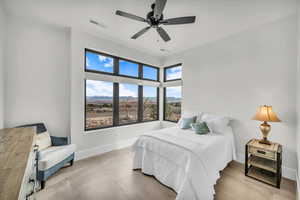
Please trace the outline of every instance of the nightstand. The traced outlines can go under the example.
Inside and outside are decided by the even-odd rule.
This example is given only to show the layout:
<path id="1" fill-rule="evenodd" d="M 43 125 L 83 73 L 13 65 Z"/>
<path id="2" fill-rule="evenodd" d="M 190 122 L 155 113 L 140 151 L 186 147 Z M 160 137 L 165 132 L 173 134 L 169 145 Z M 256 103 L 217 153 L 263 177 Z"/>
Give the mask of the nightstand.
<path id="1" fill-rule="evenodd" d="M 272 143 L 269 145 L 259 143 L 259 139 L 252 139 L 246 144 L 245 153 L 245 175 L 278 188 L 280 188 L 282 170 L 281 166 L 282 162 L 282 146 L 277 143 Z"/>

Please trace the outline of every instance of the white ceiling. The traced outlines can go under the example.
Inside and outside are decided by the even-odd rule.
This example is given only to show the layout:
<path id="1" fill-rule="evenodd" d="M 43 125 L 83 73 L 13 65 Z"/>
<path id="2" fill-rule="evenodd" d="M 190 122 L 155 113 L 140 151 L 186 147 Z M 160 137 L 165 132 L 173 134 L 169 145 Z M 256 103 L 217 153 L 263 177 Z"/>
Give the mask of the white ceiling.
<path id="1" fill-rule="evenodd" d="M 196 16 L 196 24 L 172 26 L 163 26 L 173 40 L 166 43 L 160 39 L 156 31 L 152 29 L 144 35 L 136 40 L 129 39 L 130 37 L 148 24 L 120 17 L 115 15 L 115 10 L 120 10 L 128 12 L 144 17 L 150 10 L 150 6 L 154 0 L 4 0 L 6 9 L 8 14 L 14 15 L 66 27 L 73 27 L 107 39 L 112 40 L 130 47 L 135 48 L 153 55 L 160 56 L 164 56 L 180 52 L 208 42 L 210 42 L 247 29 L 282 18 L 295 13 L 297 8 L 296 5 L 297 0 L 168 0 L 164 13 L 165 18 L 169 18 L 192 15 Z M 93 19 L 107 26 L 107 28 L 102 28 L 89 23 L 89 19 Z M 162 48 L 167 50 L 164 52 L 159 51 Z"/>

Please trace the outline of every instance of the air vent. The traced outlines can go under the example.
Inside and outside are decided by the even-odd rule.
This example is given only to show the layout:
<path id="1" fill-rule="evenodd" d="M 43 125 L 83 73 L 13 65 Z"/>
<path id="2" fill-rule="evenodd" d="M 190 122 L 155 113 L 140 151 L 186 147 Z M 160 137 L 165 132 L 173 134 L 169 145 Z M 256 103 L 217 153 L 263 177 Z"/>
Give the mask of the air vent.
<path id="1" fill-rule="evenodd" d="M 95 20 L 91 19 L 89 21 L 90 23 L 98 26 L 102 28 L 107 28 L 107 26 Z"/>

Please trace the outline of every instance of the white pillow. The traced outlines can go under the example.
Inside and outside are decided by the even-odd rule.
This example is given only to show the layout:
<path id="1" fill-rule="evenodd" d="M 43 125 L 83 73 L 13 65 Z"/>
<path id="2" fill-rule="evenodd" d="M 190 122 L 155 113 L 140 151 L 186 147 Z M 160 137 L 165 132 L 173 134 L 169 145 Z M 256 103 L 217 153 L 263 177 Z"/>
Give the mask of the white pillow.
<path id="1" fill-rule="evenodd" d="M 49 134 L 46 130 L 45 132 L 38 134 L 37 133 L 36 140 L 36 145 L 38 145 L 38 147 L 39 151 L 43 150 L 51 146 L 51 139 Z"/>
<path id="2" fill-rule="evenodd" d="M 207 125 L 210 130 L 210 132 L 218 133 L 222 133 L 228 126 L 230 121 L 230 118 L 222 116 L 219 116 L 211 114 L 203 114 L 201 117 L 201 121 L 207 122 L 206 123 Z"/>

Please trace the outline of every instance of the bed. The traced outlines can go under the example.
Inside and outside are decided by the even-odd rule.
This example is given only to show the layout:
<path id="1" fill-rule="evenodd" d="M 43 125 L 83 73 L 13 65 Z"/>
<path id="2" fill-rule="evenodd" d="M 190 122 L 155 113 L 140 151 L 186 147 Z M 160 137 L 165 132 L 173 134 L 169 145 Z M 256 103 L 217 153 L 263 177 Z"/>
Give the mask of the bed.
<path id="1" fill-rule="evenodd" d="M 183 130 L 177 126 L 175 127 L 167 128 L 151 132 L 140 136 L 133 146 L 134 156 L 133 165 L 133 169 L 140 169 L 145 174 L 152 175 L 162 183 L 177 192 L 176 200 L 212 200 L 214 196 L 214 186 L 219 176 L 219 171 L 223 170 L 229 162 L 235 159 L 234 137 L 230 126 L 224 128 L 221 133 L 211 133 L 204 135 L 195 134 L 191 129 Z"/>

